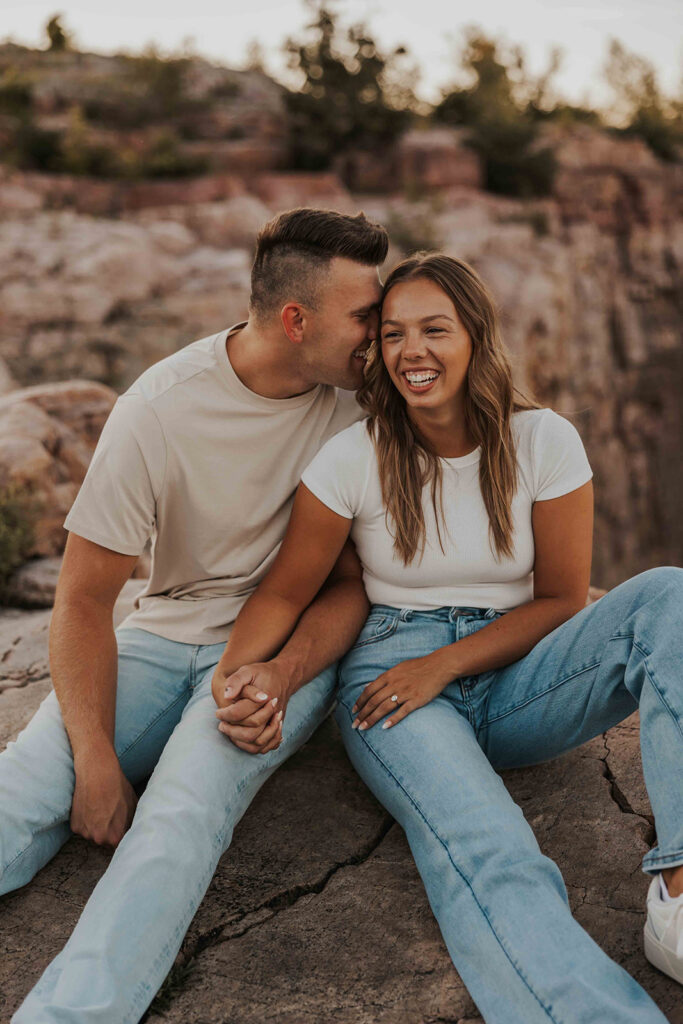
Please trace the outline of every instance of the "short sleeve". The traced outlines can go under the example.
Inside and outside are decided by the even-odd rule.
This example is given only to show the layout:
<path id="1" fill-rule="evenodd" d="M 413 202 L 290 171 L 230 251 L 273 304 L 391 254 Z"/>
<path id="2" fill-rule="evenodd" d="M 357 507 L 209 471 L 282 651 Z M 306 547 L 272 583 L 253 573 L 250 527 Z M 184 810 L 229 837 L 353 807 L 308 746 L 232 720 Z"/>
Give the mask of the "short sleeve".
<path id="1" fill-rule="evenodd" d="M 573 424 L 563 417 L 550 410 L 544 410 L 535 434 L 533 448 L 534 460 L 535 500 L 548 500 L 571 492 L 589 481 L 593 474 L 580 436 Z"/>
<path id="2" fill-rule="evenodd" d="M 354 424 L 334 436 L 324 444 L 302 475 L 302 482 L 320 501 L 337 514 L 349 519 L 355 518 L 359 513 L 365 493 L 370 466 L 374 451 L 371 440 L 368 436 L 364 420 Z"/>
<path id="3" fill-rule="evenodd" d="M 141 396 L 126 394 L 118 399 L 104 427 L 84 481 L 64 524 L 65 528 L 89 540 L 123 554 L 139 555 L 153 532 L 156 519 L 156 502 L 162 486 L 166 459 L 165 441 L 156 416 Z"/>

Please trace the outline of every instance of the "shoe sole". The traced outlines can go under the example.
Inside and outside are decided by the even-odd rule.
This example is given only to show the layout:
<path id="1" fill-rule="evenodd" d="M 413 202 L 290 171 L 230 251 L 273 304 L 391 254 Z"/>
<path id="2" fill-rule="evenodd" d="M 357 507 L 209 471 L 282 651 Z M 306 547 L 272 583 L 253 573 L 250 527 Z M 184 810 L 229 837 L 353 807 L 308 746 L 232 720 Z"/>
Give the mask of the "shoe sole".
<path id="1" fill-rule="evenodd" d="M 674 980 L 683 985 L 683 963 L 658 941 L 646 926 L 644 932 L 644 952 L 646 957 L 651 964 Z"/>

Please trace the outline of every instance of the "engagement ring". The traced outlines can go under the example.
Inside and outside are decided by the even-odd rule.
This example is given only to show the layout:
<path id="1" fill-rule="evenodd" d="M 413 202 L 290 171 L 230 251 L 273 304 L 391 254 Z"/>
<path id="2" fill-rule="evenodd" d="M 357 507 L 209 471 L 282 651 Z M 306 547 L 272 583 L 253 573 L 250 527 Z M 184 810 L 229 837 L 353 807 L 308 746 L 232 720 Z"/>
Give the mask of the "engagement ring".
<path id="1" fill-rule="evenodd" d="M 398 699 L 397 695 L 392 695 L 390 699 L 391 699 L 392 702 L 397 702 L 398 700 Z"/>

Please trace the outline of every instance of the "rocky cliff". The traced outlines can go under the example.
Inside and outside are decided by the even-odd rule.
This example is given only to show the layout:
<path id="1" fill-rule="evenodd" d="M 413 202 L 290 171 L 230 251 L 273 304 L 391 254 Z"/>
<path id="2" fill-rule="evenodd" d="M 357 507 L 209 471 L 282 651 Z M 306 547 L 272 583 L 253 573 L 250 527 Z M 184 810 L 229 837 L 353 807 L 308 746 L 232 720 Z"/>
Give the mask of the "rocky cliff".
<path id="1" fill-rule="evenodd" d="M 410 202 L 401 194 L 351 195 L 333 175 L 259 174 L 202 179 L 190 186 L 167 182 L 149 186 L 115 218 L 55 208 L 55 178 L 8 174 L 0 180 L 0 355 L 6 365 L 0 386 L 29 385 L 84 376 L 122 391 L 147 365 L 194 339 L 238 320 L 246 314 L 251 250 L 257 227 L 275 211 L 306 203 L 351 211 L 362 208 L 388 225 L 394 243 L 388 265 L 413 248 L 438 247 L 472 261 L 494 288 L 520 383 L 575 422 L 586 444 L 595 475 L 597 512 L 593 579 L 608 587 L 654 564 L 683 564 L 683 485 L 679 471 L 682 424 L 683 361 L 680 328 L 683 233 L 680 166 L 660 163 L 641 142 L 618 140 L 584 127 L 553 139 L 559 167 L 553 198 L 528 202 L 497 198 L 471 187 L 426 188 L 445 167 L 444 139 L 434 146 L 418 143 L 424 197 Z M 78 185 L 80 209 L 122 200 L 118 184 L 82 181 Z M 454 141 L 450 160 L 458 161 L 460 150 Z"/>

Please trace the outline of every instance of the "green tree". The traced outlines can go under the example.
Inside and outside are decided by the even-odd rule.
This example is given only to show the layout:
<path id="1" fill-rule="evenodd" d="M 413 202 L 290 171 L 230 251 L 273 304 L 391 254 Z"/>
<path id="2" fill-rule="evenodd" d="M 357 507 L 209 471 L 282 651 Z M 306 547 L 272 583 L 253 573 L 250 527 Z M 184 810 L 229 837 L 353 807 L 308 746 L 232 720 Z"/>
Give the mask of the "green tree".
<path id="1" fill-rule="evenodd" d="M 61 24 L 62 14 L 54 14 L 48 21 L 45 28 L 49 43 L 49 50 L 55 52 L 60 52 L 70 48 L 70 36 Z"/>
<path id="2" fill-rule="evenodd" d="M 559 53 L 555 50 L 548 70 L 537 79 L 528 74 L 522 52 L 517 48 L 506 54 L 502 53 L 500 44 L 488 38 L 479 29 L 470 29 L 467 34 L 460 58 L 461 68 L 469 84 L 446 91 L 435 111 L 437 121 L 469 129 L 468 144 L 480 154 L 484 166 L 486 187 L 493 192 L 522 196 L 547 195 L 552 185 L 555 163 L 551 150 L 539 144 L 539 113 L 544 111 L 552 77 L 559 66 Z"/>
<path id="3" fill-rule="evenodd" d="M 415 76 L 414 69 L 406 66 L 407 51 L 403 46 L 384 54 L 363 24 L 344 29 L 338 24 L 337 15 L 325 5 L 313 5 L 314 20 L 307 28 L 308 38 L 304 40 L 287 40 L 285 47 L 290 69 L 298 73 L 302 81 L 299 91 L 290 91 L 287 96 L 291 127 L 291 159 L 293 166 L 313 170 L 327 169 L 336 155 L 355 147 L 378 147 L 393 141 L 410 121 L 415 102 L 413 87 Z"/>
<path id="4" fill-rule="evenodd" d="M 639 136 L 647 142 L 656 155 L 665 160 L 672 161 L 680 158 L 683 145 L 683 96 L 669 101 L 661 92 L 654 67 L 649 61 L 625 49 L 618 41 L 613 39 L 610 44 L 605 69 L 605 76 L 614 93 L 614 101 L 611 113 L 614 120 L 621 123 L 622 129 L 626 134 Z"/>

